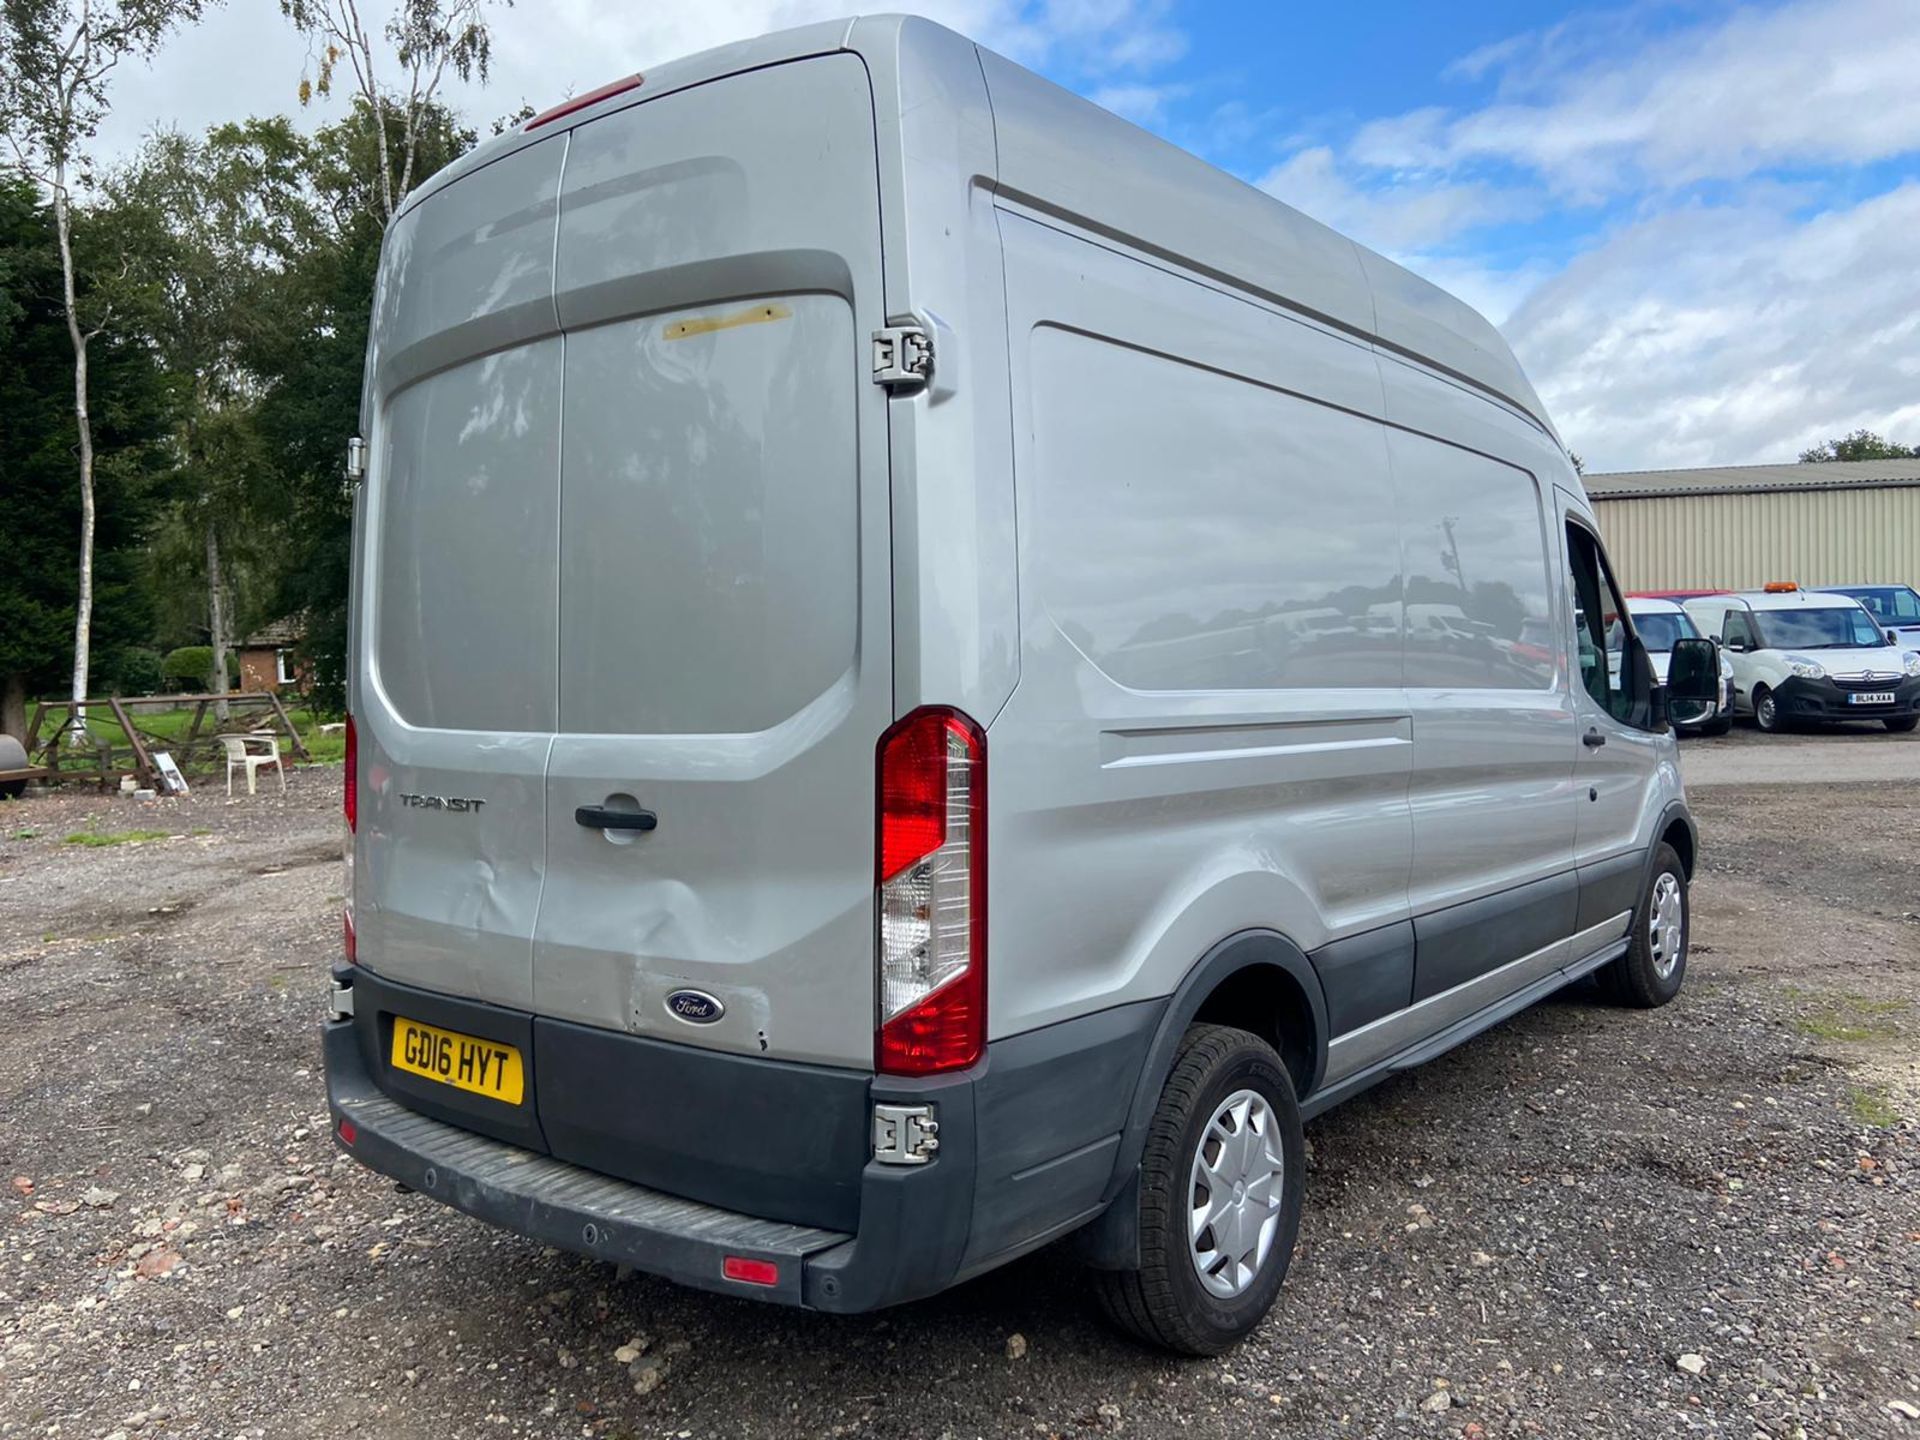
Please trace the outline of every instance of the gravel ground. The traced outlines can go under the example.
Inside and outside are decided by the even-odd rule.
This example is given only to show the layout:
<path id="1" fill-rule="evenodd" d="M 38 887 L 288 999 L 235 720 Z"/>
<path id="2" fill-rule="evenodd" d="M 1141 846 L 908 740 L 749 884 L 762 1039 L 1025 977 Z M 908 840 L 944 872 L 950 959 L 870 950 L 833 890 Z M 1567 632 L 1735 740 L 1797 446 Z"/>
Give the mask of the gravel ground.
<path id="1" fill-rule="evenodd" d="M 1137 1349 L 1100 1326 L 1074 1269 L 1044 1253 L 927 1303 L 841 1320 L 688 1292 L 532 1245 L 394 1189 L 335 1152 L 328 1137 L 317 1043 L 320 997 L 339 922 L 337 771 L 302 771 L 289 797 L 137 803 L 68 793 L 0 808 L 0 1415 L 0 1436 L 387 1436 L 1158 1436 L 1919 1436 L 1920 1295 L 1920 785 L 1713 787 L 1695 797 L 1704 835 L 1689 989 L 1664 1012 L 1624 1013 L 1577 988 L 1315 1123 L 1302 1249 L 1279 1307 L 1250 1343 L 1217 1362 L 1178 1362 Z M 159 830 L 168 838 L 89 848 L 66 835 Z M 1768 743 L 1742 733 L 1708 747 Z"/>

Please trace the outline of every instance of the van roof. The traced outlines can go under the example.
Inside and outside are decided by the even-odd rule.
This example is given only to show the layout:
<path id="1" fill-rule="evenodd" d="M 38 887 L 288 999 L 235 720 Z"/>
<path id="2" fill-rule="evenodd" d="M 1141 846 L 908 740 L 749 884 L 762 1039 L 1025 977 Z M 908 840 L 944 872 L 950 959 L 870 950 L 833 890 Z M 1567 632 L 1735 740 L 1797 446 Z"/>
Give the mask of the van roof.
<path id="1" fill-rule="evenodd" d="M 1685 607 L 1676 601 L 1658 597 L 1629 595 L 1626 600 L 1627 611 L 1634 615 L 1646 614 L 1684 612 Z"/>
<path id="2" fill-rule="evenodd" d="M 1807 608 L 1835 609 L 1857 606 L 1857 601 L 1825 591 L 1804 589 L 1778 592 L 1754 591 L 1704 597 L 1688 605 L 1718 605 L 1724 608 L 1738 607 L 1756 611 L 1783 610 Z"/>
<path id="3" fill-rule="evenodd" d="M 1149 253 L 1156 253 L 1442 371 L 1519 411 L 1560 442 L 1542 403 L 1498 330 L 1467 303 L 1251 185 L 928 20 L 888 15 L 815 23 L 711 50 L 646 70 L 643 82 L 558 118 L 530 134 L 521 126 L 483 143 L 427 180 L 406 199 L 407 208 L 510 152 L 631 105 L 741 71 L 839 50 L 853 51 L 897 84 L 876 83 L 886 130 L 886 110 L 922 109 L 967 94 L 964 71 L 977 67 L 986 74 L 998 151 L 996 191 L 1029 206 L 1089 225 Z"/>

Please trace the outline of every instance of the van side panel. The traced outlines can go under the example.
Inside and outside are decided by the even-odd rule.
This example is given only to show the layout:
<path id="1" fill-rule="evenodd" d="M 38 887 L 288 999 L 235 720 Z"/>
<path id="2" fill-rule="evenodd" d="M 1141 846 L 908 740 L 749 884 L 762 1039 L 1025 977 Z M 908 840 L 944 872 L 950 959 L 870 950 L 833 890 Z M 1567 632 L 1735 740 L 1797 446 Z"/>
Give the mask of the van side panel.
<path id="1" fill-rule="evenodd" d="M 1241 929 L 1277 929 L 1305 951 L 1346 935 L 1403 921 L 1412 832 L 1405 800 L 1411 744 L 1396 616 L 1369 611 L 1400 596 L 1399 550 L 1373 357 L 1366 346 L 1007 208 L 1002 215 L 1012 352 L 1023 618 L 1021 683 L 991 731 L 991 1033 L 998 1038 L 1121 1003 L 1168 996 L 1200 956 Z"/>

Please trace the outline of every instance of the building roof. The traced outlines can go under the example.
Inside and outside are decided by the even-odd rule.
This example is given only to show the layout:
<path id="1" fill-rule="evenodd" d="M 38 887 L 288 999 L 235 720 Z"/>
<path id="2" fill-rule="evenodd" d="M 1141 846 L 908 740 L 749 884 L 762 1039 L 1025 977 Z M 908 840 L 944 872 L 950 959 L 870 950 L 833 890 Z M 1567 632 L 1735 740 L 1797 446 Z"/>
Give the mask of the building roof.
<path id="1" fill-rule="evenodd" d="M 287 616 L 274 621 L 256 630 L 240 642 L 239 648 L 245 649 L 262 648 L 286 648 L 299 644 L 304 636 L 304 622 L 301 616 Z"/>
<path id="2" fill-rule="evenodd" d="M 1920 457 L 1889 460 L 1843 461 L 1604 473 L 1583 476 L 1586 491 L 1593 499 L 1623 499 L 1697 495 L 1725 495 L 1777 491 L 1792 491 L 1920 485 Z"/>

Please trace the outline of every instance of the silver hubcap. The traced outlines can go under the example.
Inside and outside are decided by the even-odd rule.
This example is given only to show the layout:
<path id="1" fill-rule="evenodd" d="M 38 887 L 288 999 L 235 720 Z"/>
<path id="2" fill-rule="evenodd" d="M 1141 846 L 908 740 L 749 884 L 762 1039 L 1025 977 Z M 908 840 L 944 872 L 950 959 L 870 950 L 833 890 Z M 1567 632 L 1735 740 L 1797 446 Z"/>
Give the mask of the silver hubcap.
<path id="1" fill-rule="evenodd" d="M 1771 729 L 1774 723 L 1775 715 L 1775 703 L 1771 694 L 1760 697 L 1756 704 L 1756 721 L 1762 729 Z"/>
<path id="2" fill-rule="evenodd" d="M 1202 1285 L 1214 1295 L 1228 1300 L 1250 1287 L 1269 1254 L 1278 1228 L 1285 1167 L 1277 1123 L 1268 1102 L 1255 1091 L 1244 1089 L 1229 1095 L 1218 1107 L 1205 1128 L 1191 1166 L 1189 1249 Z"/>
<path id="3" fill-rule="evenodd" d="M 1671 978 L 1683 955 L 1685 917 L 1680 881 L 1671 871 L 1663 871 L 1658 877 L 1650 900 L 1647 924 L 1649 952 L 1655 973 L 1663 981 Z"/>

